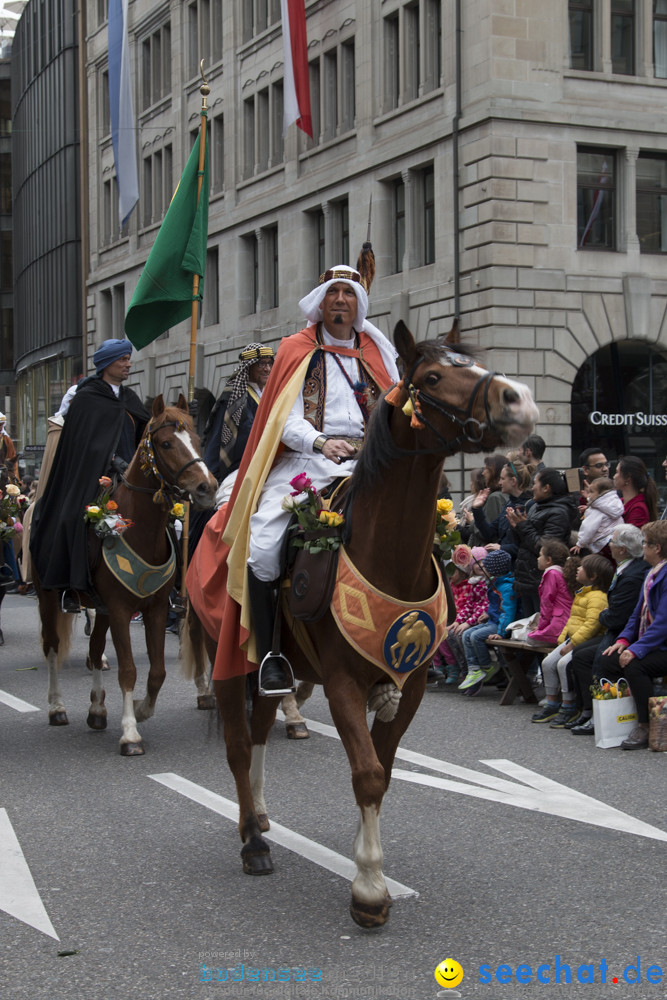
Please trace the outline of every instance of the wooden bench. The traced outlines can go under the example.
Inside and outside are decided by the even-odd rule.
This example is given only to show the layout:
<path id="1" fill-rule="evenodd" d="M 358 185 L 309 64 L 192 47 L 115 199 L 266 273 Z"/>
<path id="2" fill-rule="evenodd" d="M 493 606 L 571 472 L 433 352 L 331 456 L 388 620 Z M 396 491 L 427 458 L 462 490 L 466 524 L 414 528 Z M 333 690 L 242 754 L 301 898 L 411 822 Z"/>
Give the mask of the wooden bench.
<path id="1" fill-rule="evenodd" d="M 511 705 L 518 696 L 522 695 L 527 704 L 537 704 L 537 699 L 527 675 L 536 655 L 544 655 L 550 652 L 555 648 L 556 644 L 530 640 L 496 639 L 487 639 L 485 644 L 502 650 L 509 675 L 509 682 L 500 700 L 500 705 Z"/>

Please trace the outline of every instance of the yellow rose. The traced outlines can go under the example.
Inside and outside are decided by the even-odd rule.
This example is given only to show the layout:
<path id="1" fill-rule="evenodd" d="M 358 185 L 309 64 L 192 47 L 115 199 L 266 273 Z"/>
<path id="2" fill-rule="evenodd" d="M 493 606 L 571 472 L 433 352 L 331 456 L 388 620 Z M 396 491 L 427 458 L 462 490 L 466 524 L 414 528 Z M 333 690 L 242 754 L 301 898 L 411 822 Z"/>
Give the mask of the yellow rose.
<path id="1" fill-rule="evenodd" d="M 86 509 L 87 513 L 92 514 L 98 514 L 100 513 L 100 509 L 98 506 L 94 505 L 90 505 L 86 507 Z"/>
<path id="2" fill-rule="evenodd" d="M 184 517 L 185 511 L 185 506 L 181 503 L 175 503 L 170 511 L 173 517 L 180 518 Z"/>
<path id="3" fill-rule="evenodd" d="M 452 511 L 453 509 L 453 502 L 449 499 L 444 498 L 437 501 L 437 511 L 443 515 Z"/>

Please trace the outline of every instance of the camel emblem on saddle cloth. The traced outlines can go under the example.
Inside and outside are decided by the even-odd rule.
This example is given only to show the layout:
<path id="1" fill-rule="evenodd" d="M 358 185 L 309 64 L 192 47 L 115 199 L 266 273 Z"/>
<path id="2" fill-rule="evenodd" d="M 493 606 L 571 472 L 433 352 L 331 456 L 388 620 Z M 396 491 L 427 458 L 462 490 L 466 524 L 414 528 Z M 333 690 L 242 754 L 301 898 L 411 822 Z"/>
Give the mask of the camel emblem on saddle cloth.
<path id="1" fill-rule="evenodd" d="M 414 668 L 424 661 L 432 645 L 435 632 L 433 620 L 427 615 L 428 623 L 420 617 L 420 612 L 415 610 L 401 616 L 391 627 L 388 634 L 393 633 L 396 625 L 400 625 L 396 634 L 396 641 L 391 645 L 387 659 L 391 667 L 396 670 L 406 669 L 404 664 L 408 664 L 410 660 L 415 661 L 409 665 Z"/>

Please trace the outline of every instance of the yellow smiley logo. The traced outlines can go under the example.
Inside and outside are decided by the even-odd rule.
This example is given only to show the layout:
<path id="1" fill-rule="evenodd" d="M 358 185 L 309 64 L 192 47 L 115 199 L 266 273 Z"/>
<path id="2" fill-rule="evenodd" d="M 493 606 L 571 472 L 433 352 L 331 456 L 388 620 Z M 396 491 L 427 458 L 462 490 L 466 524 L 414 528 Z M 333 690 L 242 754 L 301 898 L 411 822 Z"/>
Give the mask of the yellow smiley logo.
<path id="1" fill-rule="evenodd" d="M 436 967 L 434 974 L 436 981 L 445 988 L 453 988 L 459 985 L 463 978 L 463 970 L 461 965 L 455 959 L 447 958 Z"/>

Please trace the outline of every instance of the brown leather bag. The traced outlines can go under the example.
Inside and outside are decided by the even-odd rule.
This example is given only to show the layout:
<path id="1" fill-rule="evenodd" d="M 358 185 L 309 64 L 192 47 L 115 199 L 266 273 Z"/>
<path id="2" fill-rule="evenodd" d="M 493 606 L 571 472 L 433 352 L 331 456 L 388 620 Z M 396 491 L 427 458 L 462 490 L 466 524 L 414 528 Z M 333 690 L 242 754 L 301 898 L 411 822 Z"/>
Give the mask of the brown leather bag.
<path id="1" fill-rule="evenodd" d="M 290 585 L 288 593 L 288 605 L 290 612 L 295 619 L 308 623 L 319 621 L 329 609 L 337 574 L 339 550 L 328 550 L 312 553 L 303 548 L 298 550 L 290 574 Z"/>

